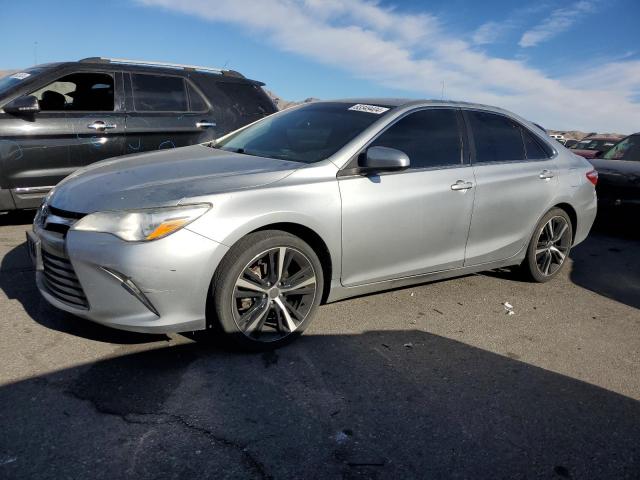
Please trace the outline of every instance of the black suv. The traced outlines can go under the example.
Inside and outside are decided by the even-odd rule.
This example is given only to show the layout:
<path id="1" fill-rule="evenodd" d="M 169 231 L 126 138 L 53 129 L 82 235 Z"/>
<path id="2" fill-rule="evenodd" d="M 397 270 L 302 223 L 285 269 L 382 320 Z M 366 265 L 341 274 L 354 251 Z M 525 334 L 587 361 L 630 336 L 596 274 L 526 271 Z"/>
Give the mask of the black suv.
<path id="1" fill-rule="evenodd" d="M 274 104 L 262 89 L 262 82 L 247 79 L 239 72 L 194 66 L 91 57 L 80 61 L 40 65 L 0 78 L 0 211 L 37 207 L 46 193 L 62 179 L 80 167 L 110 157 L 159 149 L 177 147 L 210 141 L 276 111 Z"/>

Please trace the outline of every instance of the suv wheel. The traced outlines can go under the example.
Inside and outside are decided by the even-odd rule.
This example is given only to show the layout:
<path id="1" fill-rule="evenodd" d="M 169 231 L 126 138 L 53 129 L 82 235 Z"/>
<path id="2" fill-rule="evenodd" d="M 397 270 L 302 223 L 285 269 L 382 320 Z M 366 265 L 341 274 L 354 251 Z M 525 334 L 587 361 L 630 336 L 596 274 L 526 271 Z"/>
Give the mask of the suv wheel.
<path id="1" fill-rule="evenodd" d="M 542 283 L 550 280 L 558 274 L 566 262 L 571 248 L 573 234 L 571 220 L 564 210 L 557 208 L 553 208 L 541 219 L 535 229 L 528 248 L 527 255 L 523 264 L 525 273 L 531 280 Z"/>
<path id="2" fill-rule="evenodd" d="M 214 276 L 212 284 L 212 304 L 210 310 L 210 321 L 230 337 L 240 347 L 251 350 L 262 350 L 278 348 L 300 336 L 311 320 L 321 300 L 323 283 L 323 272 L 319 259 L 311 247 L 299 238 L 286 232 L 271 230 L 249 234 L 234 245 L 223 259 Z"/>

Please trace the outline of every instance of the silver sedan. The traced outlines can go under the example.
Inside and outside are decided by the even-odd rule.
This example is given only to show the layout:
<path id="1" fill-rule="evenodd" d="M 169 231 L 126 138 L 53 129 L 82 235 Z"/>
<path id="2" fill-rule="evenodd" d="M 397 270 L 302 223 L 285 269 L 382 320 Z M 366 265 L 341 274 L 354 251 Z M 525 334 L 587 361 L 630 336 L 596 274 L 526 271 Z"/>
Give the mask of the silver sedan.
<path id="1" fill-rule="evenodd" d="M 571 247 L 585 239 L 595 218 L 597 174 L 588 162 L 551 140 L 539 127 L 513 114 L 497 108 L 465 103 L 382 99 L 359 99 L 314 103 L 282 111 L 221 138 L 214 143 L 112 159 L 88 167 L 69 176 L 50 193 L 37 214 L 27 241 L 36 265 L 36 280 L 41 293 L 51 305 L 110 327 L 143 332 L 176 332 L 209 329 L 248 349 L 275 348 L 297 337 L 306 328 L 319 304 L 377 291 L 513 265 L 535 282 L 549 281 L 563 268 Z"/>

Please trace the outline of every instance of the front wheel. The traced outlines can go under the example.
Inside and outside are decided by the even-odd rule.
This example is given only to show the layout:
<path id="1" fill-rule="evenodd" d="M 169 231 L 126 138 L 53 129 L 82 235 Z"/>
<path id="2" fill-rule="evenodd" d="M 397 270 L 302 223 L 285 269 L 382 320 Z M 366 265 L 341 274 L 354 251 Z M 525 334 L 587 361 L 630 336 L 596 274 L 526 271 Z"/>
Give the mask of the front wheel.
<path id="1" fill-rule="evenodd" d="M 542 283 L 550 280 L 558 274 L 566 262 L 571 248 L 573 236 L 571 220 L 564 210 L 557 208 L 553 208 L 542 217 L 535 229 L 528 248 L 526 257 L 522 265 L 525 274 L 533 281 Z"/>
<path id="2" fill-rule="evenodd" d="M 271 230 L 249 234 L 232 247 L 219 266 L 212 282 L 210 313 L 210 321 L 227 335 L 240 347 L 250 350 L 263 350 L 277 348 L 297 338 L 308 325 L 321 300 L 323 283 L 323 273 L 321 264 L 316 254 L 310 246 L 299 238 L 286 232 Z"/>

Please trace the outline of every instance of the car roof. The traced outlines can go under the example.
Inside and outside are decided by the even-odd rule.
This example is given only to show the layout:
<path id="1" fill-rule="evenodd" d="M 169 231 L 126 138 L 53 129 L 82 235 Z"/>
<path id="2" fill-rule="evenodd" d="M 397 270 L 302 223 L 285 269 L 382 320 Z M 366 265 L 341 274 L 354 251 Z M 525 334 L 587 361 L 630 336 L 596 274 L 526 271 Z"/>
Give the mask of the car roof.
<path id="1" fill-rule="evenodd" d="M 162 74 L 185 75 L 193 74 L 210 76 L 218 78 L 231 79 L 242 82 L 246 82 L 262 86 L 265 83 L 247 78 L 239 72 L 232 70 L 226 70 L 206 69 L 206 67 L 192 67 L 180 68 L 177 66 L 157 64 L 132 61 L 128 63 L 125 61 L 113 63 L 98 57 L 91 57 L 77 61 L 58 62 L 34 65 L 32 68 L 41 68 L 49 70 L 60 69 L 67 67 L 80 67 L 83 69 L 100 68 L 98 69 L 111 68 L 121 71 L 130 72 L 136 71 L 155 72 Z"/>

